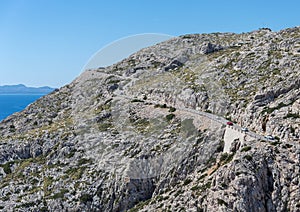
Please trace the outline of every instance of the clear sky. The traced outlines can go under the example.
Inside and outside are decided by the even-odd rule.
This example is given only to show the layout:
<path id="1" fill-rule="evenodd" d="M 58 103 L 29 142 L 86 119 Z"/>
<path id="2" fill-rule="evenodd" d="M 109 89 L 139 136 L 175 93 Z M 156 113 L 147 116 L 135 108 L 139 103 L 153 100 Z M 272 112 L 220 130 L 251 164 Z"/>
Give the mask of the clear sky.
<path id="1" fill-rule="evenodd" d="M 275 31 L 289 27 L 300 26 L 300 0 L 287 0 L 283 1 L 273 0 L 253 0 L 249 1 L 233 0 L 185 0 L 180 1 L 172 0 L 112 0 L 108 1 L 92 0 L 0 0 L 0 85 L 21 83 L 31 86 L 41 86 L 46 85 L 58 87 L 70 82 L 78 75 L 91 56 L 100 49 L 115 40 L 132 35 L 144 33 L 161 33 L 175 36 L 190 33 L 229 32 L 248 32 L 263 27 L 268 27 Z"/>

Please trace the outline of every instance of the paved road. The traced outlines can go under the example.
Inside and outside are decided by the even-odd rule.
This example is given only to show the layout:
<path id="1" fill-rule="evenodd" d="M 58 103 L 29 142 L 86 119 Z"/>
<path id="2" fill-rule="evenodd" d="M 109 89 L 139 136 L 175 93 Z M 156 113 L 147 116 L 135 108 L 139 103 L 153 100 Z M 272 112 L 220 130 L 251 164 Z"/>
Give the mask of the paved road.
<path id="1" fill-rule="evenodd" d="M 203 112 L 205 111 L 200 111 L 193 109 L 190 108 L 176 107 L 177 110 L 185 111 L 191 113 L 202 116 L 206 117 L 214 121 L 224 125 L 227 125 L 228 120 L 224 118 L 211 113 Z M 247 135 L 256 139 L 267 141 L 269 141 L 268 139 L 263 136 L 256 133 L 252 131 L 249 131 L 245 132 Z M 116 94 L 115 97 L 124 99 L 133 100 L 134 98 L 129 97 L 125 95 Z M 233 124 L 232 126 L 235 130 L 242 131 L 242 127 L 236 124 Z M 160 104 L 157 102 L 147 101 L 143 101 L 146 103 L 153 104 Z"/>
<path id="2" fill-rule="evenodd" d="M 228 122 L 230 121 L 222 117 L 218 116 L 217 115 L 205 112 L 192 109 L 188 108 L 178 108 L 179 110 L 188 111 L 188 112 L 203 116 L 204 116 L 212 120 L 222 124 L 225 125 L 227 125 L 227 121 Z M 263 136 L 256 133 L 248 130 L 247 132 L 243 132 L 245 133 L 251 137 L 258 139 L 267 141 L 269 139 L 267 139 Z M 232 127 L 236 130 L 242 132 L 242 127 L 236 124 L 233 124 Z"/>

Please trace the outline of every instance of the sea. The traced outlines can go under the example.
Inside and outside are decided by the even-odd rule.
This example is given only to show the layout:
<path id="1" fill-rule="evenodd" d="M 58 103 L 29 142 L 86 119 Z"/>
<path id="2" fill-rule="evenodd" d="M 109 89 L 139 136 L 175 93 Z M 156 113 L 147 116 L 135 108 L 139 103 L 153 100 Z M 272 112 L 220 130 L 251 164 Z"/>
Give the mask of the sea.
<path id="1" fill-rule="evenodd" d="M 10 115 L 16 112 L 22 111 L 24 109 L 30 104 L 32 103 L 44 95 L 46 94 L 34 94 L 30 95 L 26 94 L 1 94 L 0 97 L 0 121 L 1 121 Z"/>

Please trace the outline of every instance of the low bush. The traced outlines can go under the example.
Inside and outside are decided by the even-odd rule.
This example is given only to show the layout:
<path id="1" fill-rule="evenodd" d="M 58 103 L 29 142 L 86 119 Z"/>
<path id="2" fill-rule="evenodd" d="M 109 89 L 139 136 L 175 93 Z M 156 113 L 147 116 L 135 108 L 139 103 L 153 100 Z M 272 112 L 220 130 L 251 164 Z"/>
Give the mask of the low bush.
<path id="1" fill-rule="evenodd" d="M 176 110 L 176 108 L 172 107 L 170 107 L 169 110 L 169 112 L 175 112 Z"/>
<path id="2" fill-rule="evenodd" d="M 252 159 L 252 156 L 248 155 L 245 155 L 244 158 L 249 161 L 253 160 Z"/>
<path id="3" fill-rule="evenodd" d="M 246 152 L 250 150 L 251 150 L 251 146 L 246 146 L 242 148 L 241 151 L 242 152 Z"/>
<path id="4" fill-rule="evenodd" d="M 169 121 L 173 119 L 175 116 L 174 114 L 168 114 L 167 116 L 166 114 L 166 119 Z"/>
<path id="5" fill-rule="evenodd" d="M 85 203 L 94 201 L 93 200 L 93 196 L 89 194 L 82 194 L 80 198 L 80 202 Z"/>

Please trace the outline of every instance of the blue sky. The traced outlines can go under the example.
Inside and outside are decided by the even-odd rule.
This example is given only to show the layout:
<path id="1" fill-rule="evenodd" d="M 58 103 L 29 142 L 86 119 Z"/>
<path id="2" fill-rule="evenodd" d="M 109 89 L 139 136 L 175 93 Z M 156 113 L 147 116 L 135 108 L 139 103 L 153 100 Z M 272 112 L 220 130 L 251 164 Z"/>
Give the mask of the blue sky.
<path id="1" fill-rule="evenodd" d="M 46 85 L 58 87 L 70 82 L 79 75 L 83 67 L 92 55 L 104 46 L 120 38 L 143 33 L 160 33 L 174 36 L 191 33 L 228 32 L 247 32 L 263 27 L 268 27 L 275 31 L 289 27 L 299 26 L 300 18 L 299 10 L 300 6 L 300 0 L 273 1 L 267 0 L 255 0 L 249 1 L 225 0 L 187 0 L 183 1 L 169 0 L 153 0 L 149 1 L 143 0 L 113 0 L 109 1 L 79 0 L 50 0 L 46 1 L 32 0 L 0 0 L 0 85 L 22 83 L 32 86 L 39 86 Z"/>

